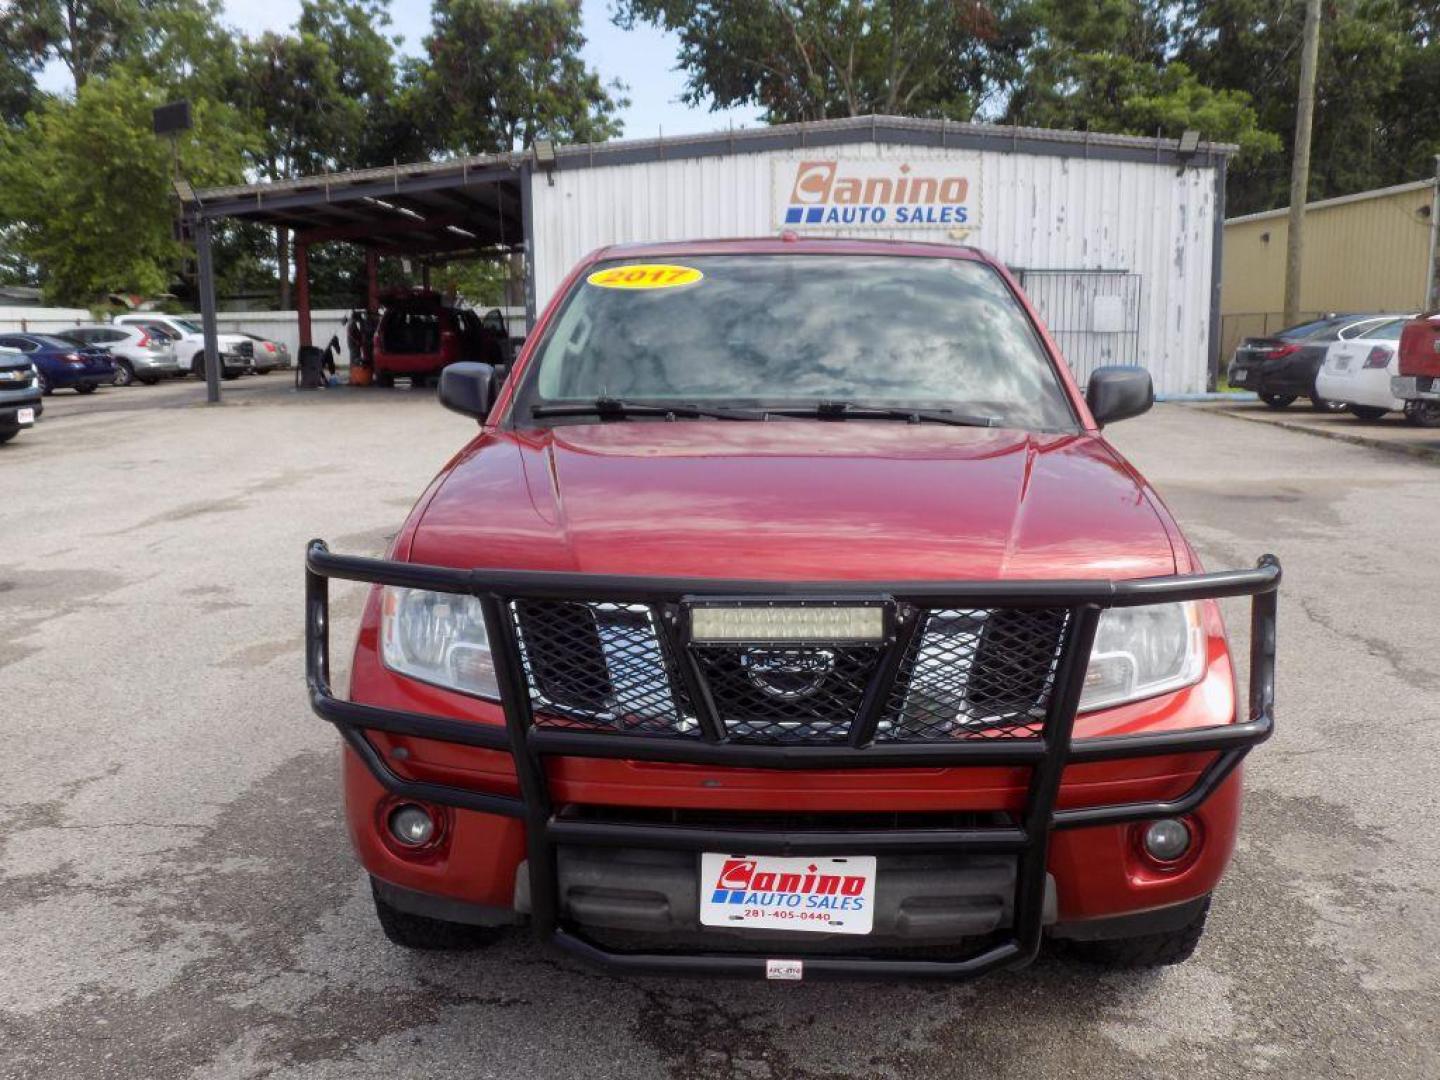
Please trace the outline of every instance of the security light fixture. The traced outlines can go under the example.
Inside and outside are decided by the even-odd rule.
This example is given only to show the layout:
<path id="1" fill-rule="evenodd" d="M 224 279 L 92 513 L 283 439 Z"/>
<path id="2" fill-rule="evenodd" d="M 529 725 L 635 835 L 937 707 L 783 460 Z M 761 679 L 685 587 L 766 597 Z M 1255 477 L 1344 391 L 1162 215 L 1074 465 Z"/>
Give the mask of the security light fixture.
<path id="1" fill-rule="evenodd" d="M 551 139 L 539 139 L 534 142 L 532 147 L 535 163 L 542 168 L 553 168 L 557 161 L 555 146 Z"/>
<path id="2" fill-rule="evenodd" d="M 1198 150 L 1200 138 L 1200 133 L 1193 129 L 1185 129 L 1180 137 L 1177 148 L 1177 153 L 1183 157 L 1193 156 Z"/>

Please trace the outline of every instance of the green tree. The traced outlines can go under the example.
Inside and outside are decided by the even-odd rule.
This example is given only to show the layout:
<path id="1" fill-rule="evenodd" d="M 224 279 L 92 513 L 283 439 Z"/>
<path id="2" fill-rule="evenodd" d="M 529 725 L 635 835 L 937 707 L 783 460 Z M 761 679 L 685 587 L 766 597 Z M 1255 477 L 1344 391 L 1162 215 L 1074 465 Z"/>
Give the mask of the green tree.
<path id="1" fill-rule="evenodd" d="M 1311 199 L 1361 190 L 1397 180 L 1396 147 L 1385 137 L 1394 117 L 1425 103 L 1395 99 L 1405 60 L 1415 43 L 1408 33 L 1416 20 L 1417 7 L 1397 0 L 1327 0 L 1322 15 L 1310 179 Z M 1286 153 L 1239 162 L 1230 179 L 1228 210 L 1237 214 L 1284 205 L 1288 200 L 1289 160 L 1294 128 L 1303 6 L 1290 0 L 1185 0 L 1180 5 L 1172 42 L 1177 53 L 1206 85 L 1246 92 L 1252 100 L 1260 126 L 1279 135 Z"/>
<path id="2" fill-rule="evenodd" d="M 72 100 L 50 98 L 28 115 L 23 127 L 0 136 L 0 229 L 7 233 L 12 251 L 36 267 L 48 301 L 83 305 L 111 291 L 153 293 L 165 290 L 183 251 L 173 236 L 170 160 L 151 132 L 151 110 L 165 99 L 160 89 L 144 80 L 120 75 L 89 79 Z M 241 178 L 241 155 L 233 117 L 224 106 L 204 101 L 195 103 L 195 128 L 179 141 L 181 169 L 197 185 L 232 183 Z"/>
<path id="3" fill-rule="evenodd" d="M 617 111 L 626 104 L 619 84 L 606 85 L 583 61 L 580 4 L 575 0 L 434 0 L 432 30 L 423 42 L 426 54 L 419 81 L 431 105 L 428 138 L 435 149 L 476 153 L 503 151 L 530 145 L 540 137 L 566 142 L 600 141 L 620 134 Z"/>
<path id="4" fill-rule="evenodd" d="M 1045 127 L 1176 137 L 1189 128 L 1212 140 L 1240 144 L 1242 162 L 1265 159 L 1278 151 L 1281 143 L 1273 133 L 1262 128 L 1247 93 L 1205 85 L 1184 63 L 1169 59 L 1169 4 L 1155 0 L 1102 0 L 1098 4 L 1074 0 L 1043 0 L 1034 10 L 1034 35 L 1025 55 L 1025 78 L 1010 98 L 1004 119 L 1012 123 Z"/>
<path id="5" fill-rule="evenodd" d="M 236 92 L 258 134 L 248 154 L 252 169 L 263 179 L 274 181 L 323 172 L 389 163 L 403 151 L 419 152 L 424 146 L 402 113 L 408 104 L 397 84 L 393 40 L 383 33 L 390 21 L 389 0 L 305 0 L 293 33 L 266 33 L 241 45 Z M 281 307 L 290 305 L 290 231 L 280 227 L 272 234 Z"/>
<path id="6" fill-rule="evenodd" d="M 680 65 L 688 75 L 684 100 L 695 106 L 711 100 L 715 109 L 749 105 L 762 109 L 768 122 L 779 123 L 875 113 L 970 119 L 992 92 L 1020 74 L 1012 61 L 1031 29 L 1026 0 L 890 0 L 882 3 L 842 0 L 618 0 L 615 19 L 624 28 L 645 21 L 677 34 L 680 41 Z"/>
<path id="7" fill-rule="evenodd" d="M 153 64 L 158 57 L 162 65 L 172 60 L 180 49 L 194 50 L 197 29 L 215 25 L 220 0 L 7 0 L 5 38 L 21 42 L 30 61 L 37 66 L 55 59 L 67 69 L 76 90 L 82 89 L 88 80 L 127 60 L 144 59 Z"/>

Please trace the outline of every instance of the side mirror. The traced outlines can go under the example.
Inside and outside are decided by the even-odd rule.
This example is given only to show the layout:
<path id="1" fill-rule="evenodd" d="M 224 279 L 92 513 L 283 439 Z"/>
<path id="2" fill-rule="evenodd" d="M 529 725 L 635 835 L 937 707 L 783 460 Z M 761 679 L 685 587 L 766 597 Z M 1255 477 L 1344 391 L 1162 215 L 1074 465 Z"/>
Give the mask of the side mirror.
<path id="1" fill-rule="evenodd" d="M 1149 410 L 1155 401 L 1151 377 L 1146 369 L 1138 366 L 1115 365 L 1099 367 L 1091 374 L 1086 391 L 1087 404 L 1097 424 L 1102 427 L 1109 423 L 1140 415 Z"/>
<path id="2" fill-rule="evenodd" d="M 495 369 L 489 364 L 474 362 L 460 362 L 445 367 L 441 375 L 438 394 L 441 404 L 447 408 L 462 414 L 470 416 L 483 423 L 487 417 L 495 398 Z"/>

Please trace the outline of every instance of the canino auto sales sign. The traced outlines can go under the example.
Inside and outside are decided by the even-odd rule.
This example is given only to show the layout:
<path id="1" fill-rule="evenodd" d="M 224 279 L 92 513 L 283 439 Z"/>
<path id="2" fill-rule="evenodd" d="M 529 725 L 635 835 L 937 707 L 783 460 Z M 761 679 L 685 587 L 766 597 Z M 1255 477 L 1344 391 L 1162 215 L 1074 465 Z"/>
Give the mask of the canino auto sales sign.
<path id="1" fill-rule="evenodd" d="M 773 167 L 777 228 L 853 229 L 857 228 L 930 229 L 974 228 L 978 223 L 978 160 L 952 159 L 943 161 L 841 160 L 777 161 Z"/>

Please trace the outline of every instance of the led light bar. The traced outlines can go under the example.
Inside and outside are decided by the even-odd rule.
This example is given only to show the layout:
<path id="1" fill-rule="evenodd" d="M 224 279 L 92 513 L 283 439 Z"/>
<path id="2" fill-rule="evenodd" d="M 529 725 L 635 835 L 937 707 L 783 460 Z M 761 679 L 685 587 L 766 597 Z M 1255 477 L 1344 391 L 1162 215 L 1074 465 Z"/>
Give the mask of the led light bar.
<path id="1" fill-rule="evenodd" d="M 755 605 L 695 606 L 690 609 L 691 640 L 696 643 L 763 643 L 796 641 L 819 642 L 863 642 L 882 641 L 885 635 L 885 610 L 882 605 L 842 606 L 816 604 L 812 605 Z"/>

